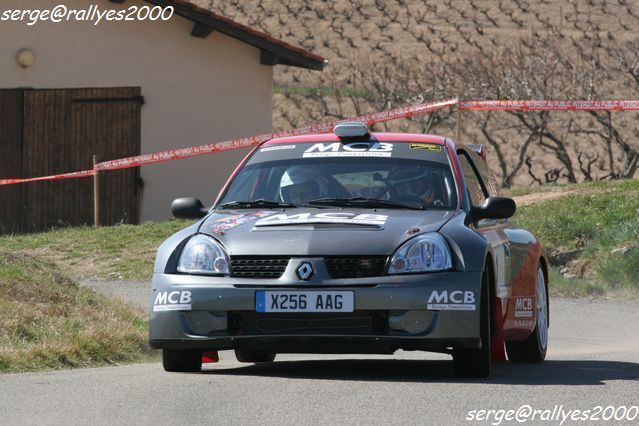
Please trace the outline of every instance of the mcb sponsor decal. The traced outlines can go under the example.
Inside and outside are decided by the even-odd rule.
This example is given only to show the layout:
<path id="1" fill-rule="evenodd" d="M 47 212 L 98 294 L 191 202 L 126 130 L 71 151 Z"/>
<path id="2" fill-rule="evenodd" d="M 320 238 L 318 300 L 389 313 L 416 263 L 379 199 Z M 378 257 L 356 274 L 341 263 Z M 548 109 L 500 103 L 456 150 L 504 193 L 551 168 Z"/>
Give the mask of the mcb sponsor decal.
<path id="1" fill-rule="evenodd" d="M 476 310 L 476 302 L 475 293 L 472 291 L 463 291 L 459 290 L 450 292 L 446 290 L 441 291 L 433 291 L 428 298 L 427 309 L 434 310 L 467 310 L 472 311 Z"/>
<path id="2" fill-rule="evenodd" d="M 529 297 L 516 297 L 515 300 L 515 311 L 514 316 L 520 318 L 529 318 L 533 317 L 533 298 Z"/>
<path id="3" fill-rule="evenodd" d="M 154 303 L 153 308 L 153 312 L 176 311 L 191 310 L 192 295 L 191 291 L 173 291 L 169 292 L 165 291 L 166 292 L 159 292 L 156 297 Z"/>
<path id="4" fill-rule="evenodd" d="M 338 142 L 332 143 L 317 143 L 304 151 L 303 158 L 320 157 L 352 157 L 356 156 L 365 157 L 391 157 L 394 144 L 386 143 L 374 143 L 364 142 L 345 144 Z"/>
<path id="5" fill-rule="evenodd" d="M 255 226 L 283 225 L 292 224 L 334 223 L 345 224 L 380 226 L 384 225 L 388 218 L 388 215 L 372 214 L 368 213 L 360 214 L 348 212 L 326 212 L 324 213 L 303 213 L 291 215 L 283 214 L 275 214 L 269 217 L 264 218 L 256 222 Z"/>

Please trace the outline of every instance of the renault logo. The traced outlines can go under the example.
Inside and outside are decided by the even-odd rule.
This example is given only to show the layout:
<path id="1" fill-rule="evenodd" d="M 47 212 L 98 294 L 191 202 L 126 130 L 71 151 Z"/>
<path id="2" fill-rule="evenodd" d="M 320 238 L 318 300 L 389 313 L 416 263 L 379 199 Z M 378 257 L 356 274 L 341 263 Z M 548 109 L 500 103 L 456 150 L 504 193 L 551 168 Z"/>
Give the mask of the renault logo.
<path id="1" fill-rule="evenodd" d="M 298 277 L 302 280 L 308 280 L 313 276 L 314 272 L 313 265 L 309 262 L 303 262 L 297 269 L 297 273 Z"/>

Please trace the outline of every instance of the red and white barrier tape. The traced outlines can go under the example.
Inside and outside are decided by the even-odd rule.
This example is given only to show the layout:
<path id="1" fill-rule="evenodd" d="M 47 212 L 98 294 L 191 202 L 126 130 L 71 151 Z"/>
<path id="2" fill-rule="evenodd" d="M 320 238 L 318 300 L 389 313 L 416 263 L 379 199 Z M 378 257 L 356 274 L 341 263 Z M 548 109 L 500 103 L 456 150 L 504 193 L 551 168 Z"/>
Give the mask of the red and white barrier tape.
<path id="1" fill-rule="evenodd" d="M 103 162 L 96 164 L 96 170 L 100 171 L 115 170 L 128 168 L 186 158 L 209 154 L 216 152 L 238 149 L 252 146 L 258 144 L 271 138 L 269 133 L 256 136 L 197 146 L 185 148 L 164 151 L 143 155 L 113 160 Z"/>
<path id="2" fill-rule="evenodd" d="M 102 162 L 96 165 L 93 170 L 74 172 L 34 178 L 22 178 L 0 179 L 0 186 L 22 183 L 86 177 L 95 175 L 97 171 L 116 170 L 209 154 L 253 146 L 273 138 L 330 132 L 337 123 L 345 121 L 359 121 L 369 125 L 401 118 L 413 117 L 457 105 L 460 110 L 469 110 L 484 111 L 488 110 L 549 111 L 639 110 L 639 100 L 611 101 L 594 100 L 590 101 L 541 100 L 492 100 L 459 102 L 457 98 L 442 101 L 396 108 L 376 113 L 368 114 L 344 120 L 337 120 L 313 125 L 298 129 L 287 130 L 180 149 L 162 151 L 154 153 Z"/>
<path id="3" fill-rule="evenodd" d="M 317 124 L 298 129 L 287 130 L 192 147 L 164 151 L 103 162 L 97 164 L 93 170 L 74 172 L 34 178 L 22 178 L 0 179 L 0 186 L 38 181 L 43 181 L 76 178 L 92 176 L 98 171 L 116 170 L 180 159 L 209 154 L 216 152 L 238 149 L 257 145 L 267 140 L 281 137 L 330 132 L 337 123 L 345 121 L 360 121 L 370 125 L 376 123 L 397 119 L 421 115 L 458 104 L 458 99 L 451 99 L 442 101 L 402 107 L 376 113 L 368 114 L 348 119 Z"/>
<path id="4" fill-rule="evenodd" d="M 407 118 L 422 115 L 448 107 L 457 105 L 459 102 L 457 98 L 450 99 L 431 103 L 426 103 L 410 106 L 400 107 L 376 113 L 366 114 L 361 116 L 340 120 L 331 121 L 317 124 L 297 129 L 279 131 L 271 134 L 272 138 L 276 138 L 292 136 L 297 136 L 316 133 L 324 133 L 331 132 L 337 123 L 348 121 L 359 121 L 368 125 L 393 120 L 400 118 Z"/>
<path id="5" fill-rule="evenodd" d="M 330 132 L 337 123 L 345 121 L 360 121 L 368 125 L 391 120 L 421 115 L 458 104 L 457 98 L 438 102 L 422 104 L 397 108 L 376 113 L 368 114 L 344 120 L 340 120 L 316 124 L 298 129 L 287 130 L 244 138 L 179 149 L 163 151 L 149 154 L 102 162 L 96 165 L 96 170 L 100 171 L 121 169 L 191 157 L 253 146 L 268 140 L 276 138 L 309 134 Z"/>
<path id="6" fill-rule="evenodd" d="M 605 110 L 639 110 L 639 100 L 610 101 L 602 100 L 578 101 L 556 100 L 486 100 L 482 101 L 475 101 L 459 102 L 459 110 L 468 110 L 485 111 L 489 110 L 512 111 L 582 111 Z"/>
<path id="7" fill-rule="evenodd" d="M 47 176 L 31 178 L 22 178 L 0 179 L 0 185 L 10 185 L 14 184 L 31 182 L 40 181 L 44 181 L 66 179 L 78 178 L 91 176 L 95 175 L 96 171 L 94 170 L 84 170 L 86 171 L 81 171 Z"/>

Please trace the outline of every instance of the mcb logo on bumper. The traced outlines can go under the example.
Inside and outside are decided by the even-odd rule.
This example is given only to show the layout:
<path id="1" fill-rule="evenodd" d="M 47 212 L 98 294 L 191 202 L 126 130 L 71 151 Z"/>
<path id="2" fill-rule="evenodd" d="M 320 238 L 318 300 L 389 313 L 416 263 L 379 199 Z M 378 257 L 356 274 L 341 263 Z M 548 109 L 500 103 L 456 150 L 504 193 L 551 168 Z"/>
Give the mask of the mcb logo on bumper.
<path id="1" fill-rule="evenodd" d="M 159 292 L 156 297 L 154 302 L 153 309 L 154 312 L 176 311 L 191 310 L 191 306 L 192 296 L 191 291 L 174 291 L 168 292 Z"/>
<path id="2" fill-rule="evenodd" d="M 472 291 L 454 291 L 450 292 L 446 290 L 441 291 L 433 291 L 429 297 L 427 304 L 427 309 L 432 310 L 453 310 L 460 311 L 465 310 L 472 311 L 476 310 L 476 304 L 475 293 Z"/>

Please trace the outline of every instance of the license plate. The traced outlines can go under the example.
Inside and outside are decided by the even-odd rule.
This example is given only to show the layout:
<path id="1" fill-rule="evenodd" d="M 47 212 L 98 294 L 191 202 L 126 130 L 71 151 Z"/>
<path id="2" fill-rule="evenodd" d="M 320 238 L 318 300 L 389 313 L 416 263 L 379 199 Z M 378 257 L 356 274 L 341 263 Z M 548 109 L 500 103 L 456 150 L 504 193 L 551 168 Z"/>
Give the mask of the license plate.
<path id="1" fill-rule="evenodd" d="M 351 291 L 256 291 L 256 312 L 354 312 L 354 293 Z"/>

